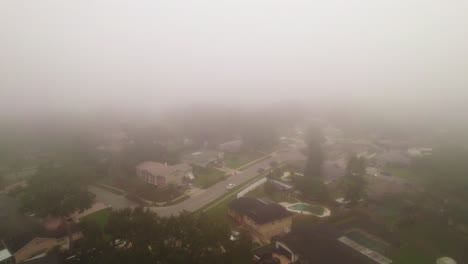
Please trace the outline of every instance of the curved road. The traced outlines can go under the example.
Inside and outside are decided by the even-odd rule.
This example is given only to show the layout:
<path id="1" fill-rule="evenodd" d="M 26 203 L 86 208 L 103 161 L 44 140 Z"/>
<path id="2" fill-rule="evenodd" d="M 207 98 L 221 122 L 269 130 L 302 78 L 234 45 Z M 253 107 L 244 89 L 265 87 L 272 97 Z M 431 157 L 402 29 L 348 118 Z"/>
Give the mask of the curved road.
<path id="1" fill-rule="evenodd" d="M 238 186 L 246 182 L 257 175 L 260 168 L 266 169 L 270 168 L 270 163 L 273 161 L 280 163 L 288 161 L 301 160 L 305 159 L 304 155 L 297 150 L 289 150 L 272 154 L 272 156 L 249 167 L 237 174 L 230 177 L 226 180 L 219 182 L 207 189 L 202 193 L 183 201 L 180 203 L 172 206 L 164 207 L 147 207 L 151 210 L 161 216 L 167 216 L 179 214 L 183 211 L 188 211 L 192 212 L 200 208 L 221 196 L 230 191 L 225 188 L 228 183 L 233 183 Z"/>

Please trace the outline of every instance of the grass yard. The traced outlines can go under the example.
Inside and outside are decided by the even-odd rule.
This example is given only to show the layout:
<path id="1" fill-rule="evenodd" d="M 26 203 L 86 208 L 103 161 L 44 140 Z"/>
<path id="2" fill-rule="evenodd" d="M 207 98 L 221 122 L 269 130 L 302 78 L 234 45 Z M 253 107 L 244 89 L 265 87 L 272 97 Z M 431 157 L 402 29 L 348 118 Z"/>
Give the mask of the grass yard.
<path id="1" fill-rule="evenodd" d="M 468 263 L 468 254 L 465 249 L 468 248 L 468 237 L 460 232 L 456 232 L 450 229 L 443 223 L 439 223 L 426 219 L 426 221 L 421 222 L 410 227 L 402 230 L 400 235 L 402 243 L 399 250 L 393 259 L 394 260 L 393 264 L 412 264 L 435 263 L 436 259 L 442 256 L 449 256 L 453 258 L 459 263 Z"/>
<path id="2" fill-rule="evenodd" d="M 292 222 L 292 229 L 300 228 L 306 226 L 314 225 L 320 222 L 320 219 L 314 216 L 310 215 L 309 215 L 298 214 L 294 216 Z"/>
<path id="3" fill-rule="evenodd" d="M 392 264 L 420 264 L 435 263 L 435 259 L 429 256 L 424 254 L 418 250 L 418 248 L 413 245 L 405 243 L 406 244 L 402 244 L 396 256 L 392 257 Z"/>
<path id="4" fill-rule="evenodd" d="M 209 187 L 224 179 L 224 172 L 214 168 L 207 168 L 197 167 L 193 166 L 193 172 L 195 176 L 194 182 L 192 183 L 197 186 L 204 189 Z"/>
<path id="5" fill-rule="evenodd" d="M 225 162 L 225 166 L 232 169 L 236 169 L 248 163 L 258 159 L 265 155 L 263 154 L 258 152 L 248 151 L 250 152 L 245 151 L 244 152 L 234 153 L 225 153 L 225 158 L 224 156 Z"/>
<path id="6" fill-rule="evenodd" d="M 223 223 L 228 226 L 230 226 L 231 222 L 228 215 L 227 216 L 228 208 L 228 204 L 237 198 L 236 193 L 237 195 L 237 191 L 233 193 L 229 193 L 232 195 L 222 197 L 221 199 L 226 198 L 219 203 L 205 211 L 204 210 L 204 214 L 210 218 L 213 222 L 219 223 Z"/>
<path id="7" fill-rule="evenodd" d="M 416 177 L 416 175 L 410 169 L 406 167 L 389 165 L 387 166 L 385 166 L 384 171 L 392 175 L 393 176 L 399 177 L 407 179 L 415 179 Z"/>
<path id="8" fill-rule="evenodd" d="M 104 228 L 107 224 L 108 220 L 111 210 L 109 209 L 105 209 L 98 211 L 86 216 L 81 218 L 80 221 L 83 222 L 94 222 L 97 224 L 102 228 Z"/>
<path id="9" fill-rule="evenodd" d="M 265 174 L 261 174 L 251 179 L 251 180 L 246 183 L 237 187 L 232 191 L 222 196 L 218 199 L 211 203 L 201 208 L 196 212 L 203 213 L 210 217 L 213 221 L 226 223 L 225 224 L 230 226 L 231 223 L 227 214 L 228 210 L 228 204 L 237 198 L 237 193 L 238 193 L 247 186 L 265 176 Z"/>

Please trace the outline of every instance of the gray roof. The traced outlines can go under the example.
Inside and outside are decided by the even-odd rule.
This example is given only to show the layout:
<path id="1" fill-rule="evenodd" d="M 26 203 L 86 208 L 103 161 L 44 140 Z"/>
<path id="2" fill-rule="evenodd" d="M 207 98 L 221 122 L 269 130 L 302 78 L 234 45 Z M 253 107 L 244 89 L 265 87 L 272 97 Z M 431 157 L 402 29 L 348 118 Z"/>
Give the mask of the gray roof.
<path id="1" fill-rule="evenodd" d="M 342 243 L 337 240 L 342 234 L 341 230 L 330 224 L 318 224 L 320 225 L 302 226 L 293 230 L 293 231 L 282 237 L 279 240 L 295 253 L 299 255 L 302 261 L 309 261 L 306 263 L 335 263 L 358 264 L 369 264 L 374 262 L 358 252 Z"/>
<path id="2" fill-rule="evenodd" d="M 164 176 L 166 177 L 172 175 L 174 172 L 179 171 L 183 171 L 188 172 L 192 169 L 190 165 L 183 163 L 178 164 L 174 165 L 169 165 L 156 162 L 148 161 L 141 163 L 137 166 L 138 169 L 147 171 L 153 175 L 158 176 Z"/>
<path id="3" fill-rule="evenodd" d="M 219 151 L 207 150 L 202 150 L 204 151 L 199 151 L 188 154 L 183 156 L 183 160 L 187 163 L 205 167 L 207 165 L 212 162 L 217 161 L 219 158 L 220 153 Z"/>

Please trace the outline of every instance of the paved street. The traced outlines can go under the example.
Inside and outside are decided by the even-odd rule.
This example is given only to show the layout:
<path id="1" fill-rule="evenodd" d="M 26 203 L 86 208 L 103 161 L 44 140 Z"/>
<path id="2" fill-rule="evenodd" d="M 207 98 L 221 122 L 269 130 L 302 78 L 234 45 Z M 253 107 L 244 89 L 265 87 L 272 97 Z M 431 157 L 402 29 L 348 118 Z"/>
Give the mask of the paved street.
<path id="1" fill-rule="evenodd" d="M 148 208 L 162 216 L 168 216 L 178 214 L 184 210 L 192 212 L 200 208 L 228 192 L 225 186 L 229 183 L 233 183 L 239 186 L 253 178 L 258 174 L 259 169 L 269 169 L 271 161 L 275 161 L 279 163 L 289 161 L 305 159 L 304 158 L 303 154 L 296 150 L 288 150 L 290 151 L 277 152 L 270 157 L 255 164 L 241 171 L 236 175 L 231 176 L 226 180 L 220 182 L 184 201 L 176 205 L 165 207 L 150 207 Z M 104 189 L 93 186 L 89 186 L 89 190 L 96 195 L 96 200 L 105 204 L 111 205 L 115 209 L 120 209 L 128 207 L 135 207 L 137 204 L 125 198 L 124 196 L 118 195 Z"/>
<path id="2" fill-rule="evenodd" d="M 190 198 L 178 204 L 167 207 L 150 207 L 151 210 L 162 216 L 168 216 L 177 214 L 185 210 L 191 212 L 196 210 L 216 199 L 227 192 L 226 187 L 227 183 L 233 183 L 238 186 L 246 182 L 257 175 L 260 168 L 266 169 L 270 168 L 270 164 L 273 160 L 279 163 L 289 161 L 305 159 L 304 155 L 297 150 L 287 150 L 289 151 L 279 152 L 266 159 L 255 164 L 241 171 L 239 174 L 232 176 L 226 180 L 218 183 L 212 186 L 199 195 Z"/>

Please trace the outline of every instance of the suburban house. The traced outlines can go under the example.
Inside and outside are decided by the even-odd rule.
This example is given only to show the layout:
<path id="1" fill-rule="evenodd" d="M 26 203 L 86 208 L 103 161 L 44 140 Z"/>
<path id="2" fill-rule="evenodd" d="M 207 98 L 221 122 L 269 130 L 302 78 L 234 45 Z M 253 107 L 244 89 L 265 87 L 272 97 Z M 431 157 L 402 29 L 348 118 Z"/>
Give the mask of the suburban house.
<path id="1" fill-rule="evenodd" d="M 238 224 L 243 226 L 250 232 L 252 236 L 263 242 L 267 242 L 271 241 L 272 237 L 285 234 L 289 232 L 291 228 L 293 214 L 280 205 L 275 203 L 269 204 L 263 202 L 257 199 L 244 197 L 242 197 L 235 200 L 228 205 L 228 213 L 234 220 Z"/>
<path id="2" fill-rule="evenodd" d="M 45 253 L 55 247 L 65 248 L 68 249 L 69 245 L 69 240 L 67 234 L 63 234 L 59 236 L 41 237 L 33 237 L 30 241 L 20 248 L 14 253 L 14 258 L 15 256 L 16 263 L 20 263 L 29 259 L 37 255 Z M 81 232 L 75 232 L 72 236 L 72 240 L 75 241 L 83 237 Z"/>
<path id="3" fill-rule="evenodd" d="M 415 157 L 421 157 L 425 156 L 432 155 L 433 150 L 434 149 L 425 147 L 422 147 L 418 148 L 409 148 L 407 151 L 408 155 L 414 158 Z"/>
<path id="4" fill-rule="evenodd" d="M 194 177 L 192 171 L 192 167 L 186 163 L 182 163 L 174 165 L 169 165 L 150 161 L 146 161 L 136 166 L 136 173 L 139 178 L 148 183 L 156 186 L 163 187 L 171 183 L 178 185 L 183 183 L 185 179 L 186 180 L 192 180 Z"/>
<path id="5" fill-rule="evenodd" d="M 377 154 L 373 159 L 369 160 L 369 163 L 374 166 L 382 168 L 388 165 L 402 165 L 406 166 L 410 164 L 411 162 L 411 158 L 406 152 L 399 150 L 391 150 L 383 152 Z"/>
<path id="6" fill-rule="evenodd" d="M 220 151 L 233 153 L 238 152 L 242 149 L 243 145 L 243 141 L 239 139 L 239 140 L 228 141 L 218 145 L 218 148 Z"/>
<path id="7" fill-rule="evenodd" d="M 363 254 L 361 257 L 359 252 L 353 250 L 337 240 L 340 234 L 336 229 L 328 225 L 318 225 L 316 226 L 308 226 L 299 228 L 280 238 L 275 243 L 275 253 L 281 256 L 286 257 L 289 262 L 313 264 L 317 263 L 335 263 L 358 264 L 370 263 Z"/>
<path id="8" fill-rule="evenodd" d="M 224 157 L 224 153 L 222 152 L 211 150 L 201 150 L 203 151 L 199 151 L 191 153 L 187 155 L 184 155 L 182 159 L 185 163 L 205 168 L 210 167 L 220 166 L 222 165 L 222 161 Z"/>
<path id="9" fill-rule="evenodd" d="M 288 262 L 313 264 L 316 263 L 335 263 L 358 264 L 389 264 L 393 261 L 388 258 L 392 248 L 395 244 L 393 238 L 385 241 L 380 238 L 382 234 L 378 232 L 374 233 L 368 233 L 373 231 L 374 225 L 368 222 L 362 222 L 362 226 L 356 225 L 352 220 L 351 223 L 339 227 L 332 224 L 319 224 L 315 225 L 301 226 L 293 230 L 289 233 L 279 238 L 275 243 L 274 253 L 282 258 L 286 258 Z"/>
<path id="10" fill-rule="evenodd" d="M 0 248 L 0 251 L 6 255 L 0 254 L 0 259 L 4 256 L 12 255 L 15 261 L 14 263 L 21 263 L 31 258 L 33 258 L 45 253 L 57 246 L 65 249 L 69 248 L 69 238 L 66 229 L 63 225 L 55 230 L 48 230 L 33 219 L 24 217 L 17 217 L 11 221 L 15 221 L 17 226 L 12 230 L 8 231 L 3 239 L 5 251 Z M 77 225 L 72 225 L 72 240 L 75 241 L 82 238 L 82 234 Z M 1 260 L 0 263 L 4 264 Z M 9 224 L 10 227 L 13 224 Z"/>

